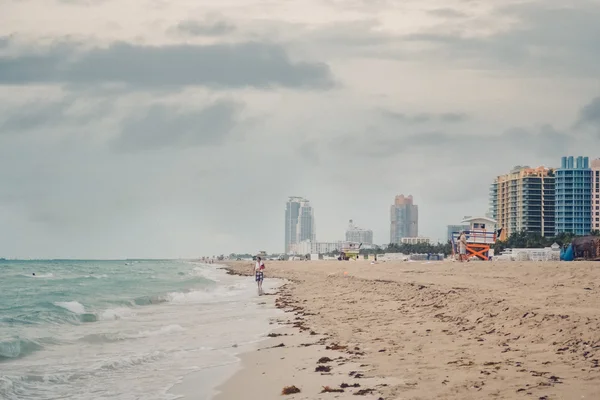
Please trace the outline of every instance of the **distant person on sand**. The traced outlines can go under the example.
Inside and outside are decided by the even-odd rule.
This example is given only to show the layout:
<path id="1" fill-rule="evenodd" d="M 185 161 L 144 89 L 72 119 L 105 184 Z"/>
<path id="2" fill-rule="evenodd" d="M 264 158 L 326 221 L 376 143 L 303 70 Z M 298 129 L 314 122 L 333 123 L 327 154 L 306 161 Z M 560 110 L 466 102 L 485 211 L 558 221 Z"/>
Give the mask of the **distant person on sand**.
<path id="1" fill-rule="evenodd" d="M 258 292 L 259 296 L 264 294 L 263 293 L 262 285 L 264 278 L 264 271 L 265 267 L 264 263 L 261 258 L 262 257 L 258 257 L 256 258 L 255 271 L 255 279 L 257 283 L 258 287 Z"/>
<path id="2" fill-rule="evenodd" d="M 465 232 L 463 231 L 460 236 L 459 239 L 459 251 L 460 261 L 462 262 L 467 260 L 467 240 Z"/>

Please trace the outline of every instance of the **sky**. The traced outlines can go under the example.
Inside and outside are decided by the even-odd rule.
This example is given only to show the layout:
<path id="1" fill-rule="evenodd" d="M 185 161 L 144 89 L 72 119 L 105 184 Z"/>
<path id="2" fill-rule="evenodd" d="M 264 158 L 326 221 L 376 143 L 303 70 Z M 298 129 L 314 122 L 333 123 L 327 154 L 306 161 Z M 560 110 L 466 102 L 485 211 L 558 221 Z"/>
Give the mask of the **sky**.
<path id="1" fill-rule="evenodd" d="M 0 257 L 39 258 L 185 258 L 247 252 L 282 252 L 284 247 L 284 211 L 288 195 L 308 198 L 314 207 L 317 241 L 342 241 L 349 218 L 361 227 L 373 229 L 375 243 L 389 243 L 389 213 L 396 194 L 413 195 L 419 210 L 419 234 L 436 240 L 445 238 L 446 225 L 459 223 L 464 215 L 483 215 L 488 211 L 489 187 L 495 177 L 518 165 L 558 167 L 561 155 L 600 157 L 600 1 L 510 0 L 278 0 L 0 0 Z"/>

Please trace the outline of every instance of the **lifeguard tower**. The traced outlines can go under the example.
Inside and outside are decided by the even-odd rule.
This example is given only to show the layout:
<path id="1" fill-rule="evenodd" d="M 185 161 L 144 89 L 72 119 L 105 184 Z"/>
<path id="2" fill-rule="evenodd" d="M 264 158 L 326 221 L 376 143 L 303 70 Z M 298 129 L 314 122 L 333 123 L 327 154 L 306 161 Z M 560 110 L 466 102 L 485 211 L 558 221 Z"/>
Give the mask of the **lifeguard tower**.
<path id="1" fill-rule="evenodd" d="M 341 246 L 340 253 L 340 259 L 344 260 L 348 260 L 352 259 L 354 260 L 358 259 L 360 250 L 362 243 L 350 242 L 343 242 Z"/>
<path id="2" fill-rule="evenodd" d="M 461 223 L 469 224 L 470 228 L 465 231 L 467 242 L 467 259 L 469 258 L 476 257 L 482 260 L 489 260 L 489 255 L 491 247 L 495 244 L 497 238 L 496 225 L 497 221 L 491 218 L 485 217 L 473 217 L 464 219 Z M 457 254 L 458 251 L 460 232 L 453 232 L 452 235 L 453 255 Z"/>

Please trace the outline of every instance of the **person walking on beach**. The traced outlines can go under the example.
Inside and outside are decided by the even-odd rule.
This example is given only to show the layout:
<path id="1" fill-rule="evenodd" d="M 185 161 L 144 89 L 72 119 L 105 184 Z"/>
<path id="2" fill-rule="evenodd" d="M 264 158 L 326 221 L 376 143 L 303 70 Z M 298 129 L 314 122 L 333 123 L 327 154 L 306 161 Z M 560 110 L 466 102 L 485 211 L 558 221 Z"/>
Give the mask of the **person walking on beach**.
<path id="1" fill-rule="evenodd" d="M 463 231 L 460 236 L 459 239 L 459 252 L 460 260 L 461 262 L 466 261 L 467 261 L 467 240 L 465 232 Z"/>
<path id="2" fill-rule="evenodd" d="M 263 293 L 262 285 L 264 278 L 264 270 L 265 268 L 264 263 L 261 258 L 262 257 L 258 257 L 256 258 L 255 271 L 255 279 L 257 283 L 259 296 L 264 294 Z"/>

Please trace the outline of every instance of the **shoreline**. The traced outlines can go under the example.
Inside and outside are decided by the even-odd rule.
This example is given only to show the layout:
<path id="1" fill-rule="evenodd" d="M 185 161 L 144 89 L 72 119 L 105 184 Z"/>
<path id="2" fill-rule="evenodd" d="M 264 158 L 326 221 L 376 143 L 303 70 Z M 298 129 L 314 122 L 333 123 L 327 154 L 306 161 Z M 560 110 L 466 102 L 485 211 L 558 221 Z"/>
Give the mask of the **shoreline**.
<path id="1" fill-rule="evenodd" d="M 299 389 L 300 393 L 283 396 L 290 399 L 314 399 L 329 398 L 333 395 L 338 399 L 351 399 L 358 395 L 367 400 L 383 400 L 382 389 L 390 385 L 391 380 L 375 376 L 367 377 L 367 365 L 361 362 L 362 351 L 356 346 L 352 347 L 330 343 L 331 339 L 327 333 L 318 333 L 308 326 L 306 317 L 314 314 L 306 311 L 305 307 L 294 300 L 292 292 L 297 282 L 277 273 L 269 279 L 282 279 L 285 283 L 274 293 L 275 297 L 268 302 L 268 306 L 280 309 L 284 314 L 272 321 L 273 328 L 257 349 L 240 354 L 240 368 L 233 376 L 217 388 L 218 394 L 211 400 L 228 400 L 242 398 L 253 392 L 263 400 L 280 399 L 284 388 L 293 386 Z M 229 275 L 253 276 L 252 265 L 244 262 L 232 262 L 223 267 Z"/>
<path id="2" fill-rule="evenodd" d="M 231 297 L 223 297 L 225 308 L 233 318 L 229 318 L 226 313 L 220 313 L 212 323 L 221 330 L 218 335 L 217 343 L 205 348 L 206 353 L 201 355 L 196 364 L 190 367 L 188 371 L 171 384 L 166 392 L 173 398 L 191 400 L 200 400 L 210 399 L 218 394 L 217 387 L 232 377 L 241 367 L 241 355 L 256 350 L 265 339 L 266 335 L 271 331 L 271 319 L 279 315 L 279 311 L 273 306 L 273 296 L 257 297 L 255 289 L 255 283 L 229 273 L 224 270 L 224 265 L 207 265 L 217 275 L 213 277 L 222 289 L 235 291 L 241 288 L 246 294 L 231 301 Z M 276 293 L 284 281 L 276 280 L 271 280 L 265 284 L 265 292 Z M 200 303 L 200 308 L 195 311 L 201 313 L 214 307 L 213 302 Z M 206 331 L 195 337 L 198 341 L 203 342 L 206 335 L 211 335 L 211 331 Z M 203 329 L 201 323 L 199 333 Z"/>
<path id="3" fill-rule="evenodd" d="M 388 262 L 382 263 L 325 261 L 268 263 L 264 279 L 285 279 L 290 282 L 281 288 L 273 303 L 285 312 L 285 317 L 274 320 L 274 332 L 288 334 L 260 343 L 266 346 L 284 346 L 241 354 L 242 369 L 220 387 L 222 391 L 215 400 L 240 398 L 255 390 L 265 399 L 280 398 L 283 385 L 295 384 L 302 390 L 298 395 L 283 396 L 290 399 L 352 398 L 355 388 L 347 388 L 341 393 L 319 393 L 323 385 L 337 390 L 342 383 L 361 383 L 361 389 L 372 389 L 369 399 L 448 399 L 483 398 L 521 399 L 594 398 L 600 386 L 600 318 L 596 311 L 600 306 L 600 270 L 597 263 L 523 262 L 455 263 L 449 262 Z M 227 262 L 228 274 L 251 276 L 251 263 Z M 332 370 L 325 375 L 315 371 L 318 359 L 327 355 Z M 334 345 L 340 346 L 339 350 L 326 350 Z"/>

